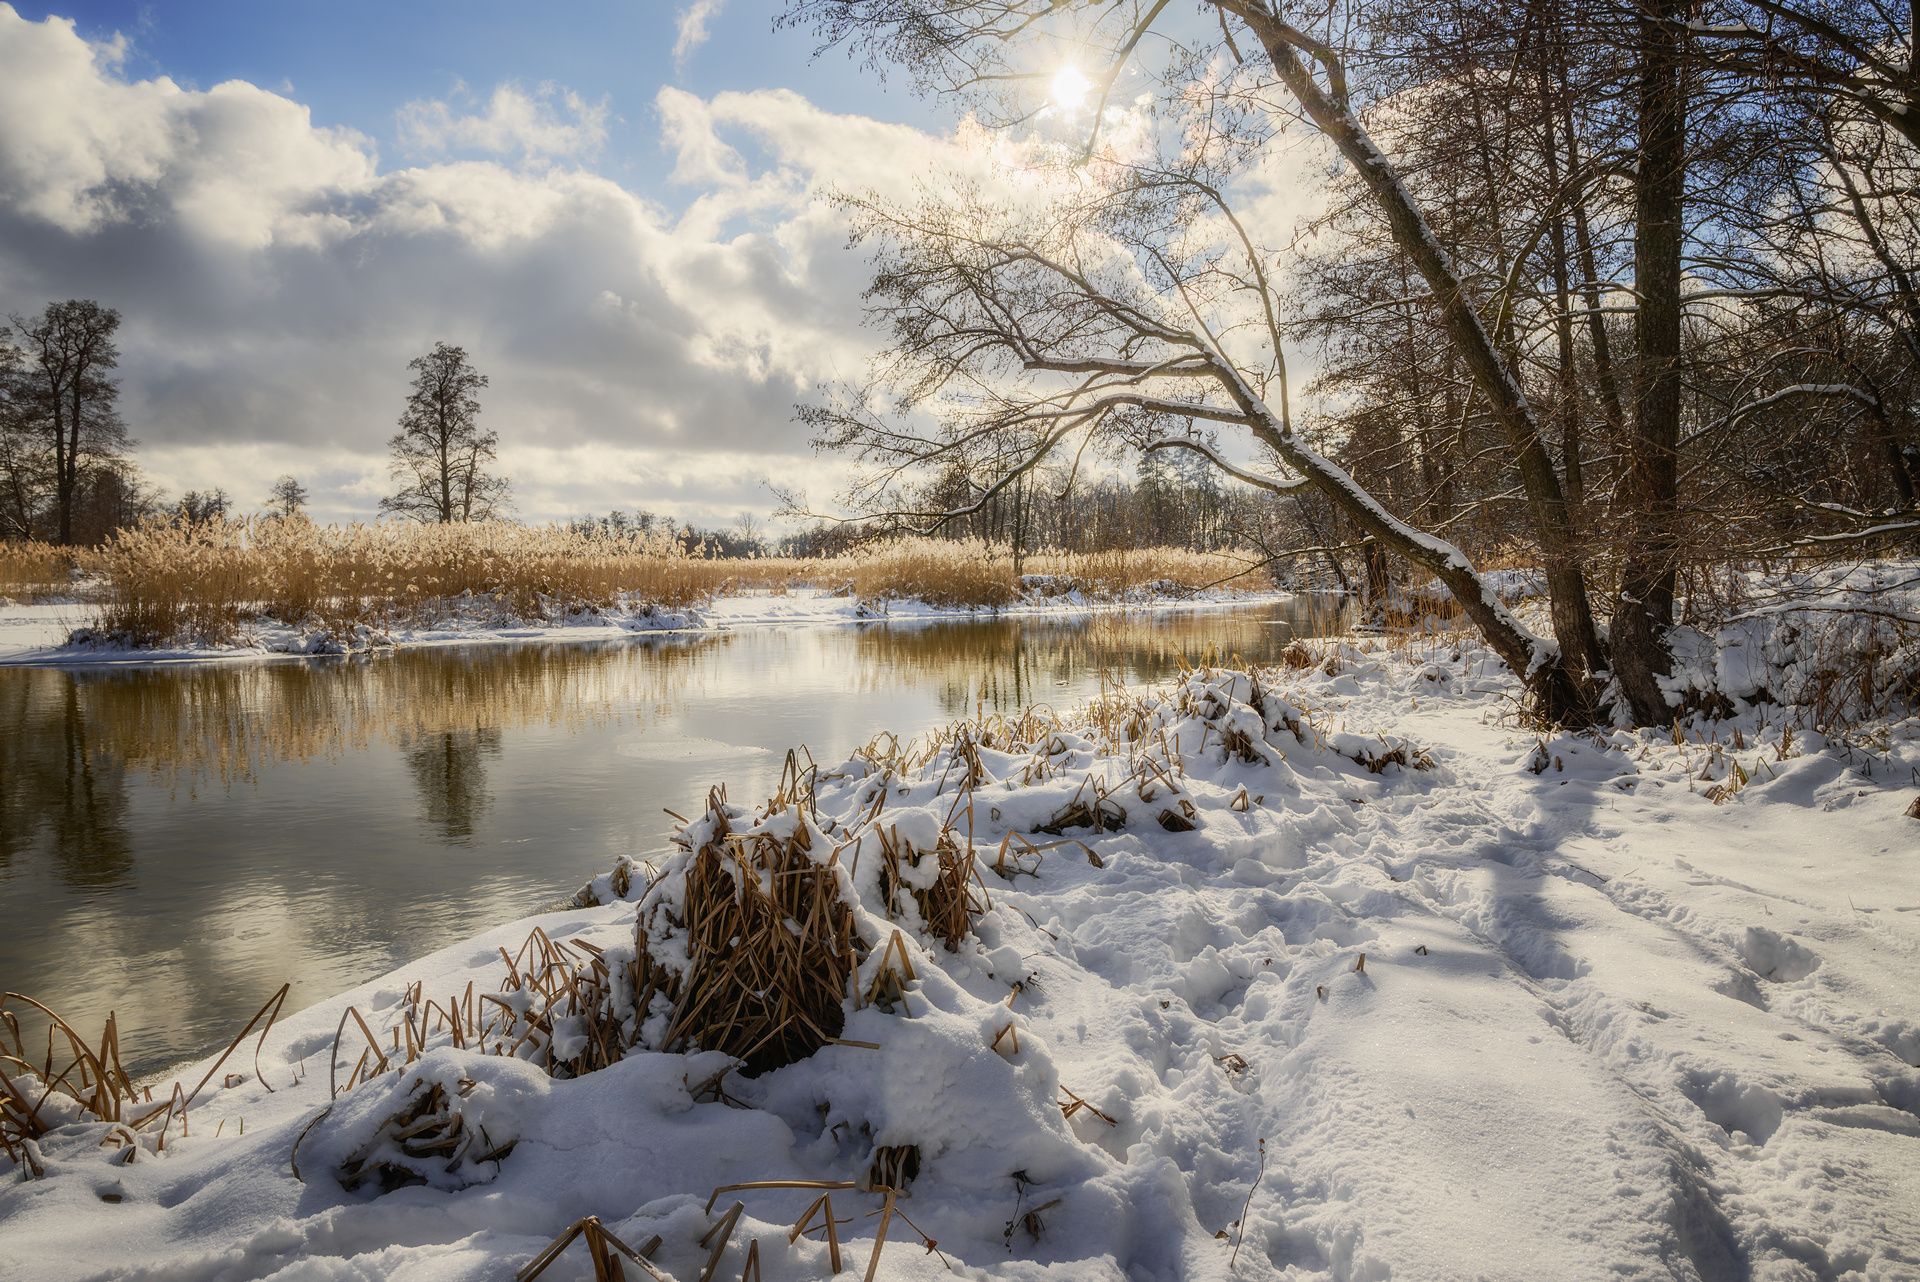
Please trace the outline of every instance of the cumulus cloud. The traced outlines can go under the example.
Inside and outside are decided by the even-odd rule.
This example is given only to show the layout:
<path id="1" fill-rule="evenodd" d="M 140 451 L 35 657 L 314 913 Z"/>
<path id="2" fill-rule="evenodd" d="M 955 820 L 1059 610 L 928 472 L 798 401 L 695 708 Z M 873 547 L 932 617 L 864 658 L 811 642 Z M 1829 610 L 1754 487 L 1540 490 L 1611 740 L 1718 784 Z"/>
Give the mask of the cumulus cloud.
<path id="1" fill-rule="evenodd" d="M 123 311 L 123 406 L 151 476 L 173 490 L 223 484 L 244 503 L 258 503 L 273 475 L 292 470 L 313 487 L 320 517 L 370 516 L 384 484 L 385 448 L 406 384 L 405 362 L 440 338 L 464 344 L 492 380 L 483 413 L 500 434 L 525 517 L 541 520 L 619 504 L 709 521 L 767 504 L 760 477 L 823 475 L 790 411 L 818 380 L 857 373 L 870 349 L 858 322 L 865 264 L 845 250 L 845 229 L 821 195 L 822 185 L 908 181 L 940 155 L 965 153 L 957 141 L 822 111 L 790 92 L 723 94 L 708 102 L 670 89 L 657 100 L 660 134 L 690 200 L 678 213 L 566 161 L 604 126 L 604 116 L 560 92 L 492 98 L 474 113 L 421 111 L 423 138 L 470 156 L 384 170 L 365 136 L 317 125 L 300 102 L 240 81 L 192 91 L 166 78 L 128 80 L 111 45 L 90 44 L 62 19 L 31 22 L 0 5 L 0 310 L 32 310 L 51 297 L 94 297 Z"/>
<path id="2" fill-rule="evenodd" d="M 76 234 L 131 220 L 180 221 L 210 239 L 257 247 L 280 241 L 311 243 L 326 232 L 332 200 L 373 180 L 376 160 L 368 140 L 352 131 L 316 127 L 304 106 L 241 81 L 225 82 L 203 92 L 186 91 L 166 77 L 130 83 L 115 75 L 124 54 L 121 43 L 89 44 L 62 18 L 31 24 L 0 4 L 0 184 L 0 203 Z"/>
<path id="3" fill-rule="evenodd" d="M 575 92 L 546 83 L 532 93 L 513 83 L 497 85 L 481 110 L 462 110 L 479 106 L 463 86 L 456 86 L 457 103 L 439 99 L 410 101 L 397 112 L 396 127 L 403 147 L 417 156 L 466 151 L 539 159 L 587 158 L 597 154 L 607 138 L 608 102 L 589 102 Z"/>
<path id="4" fill-rule="evenodd" d="M 723 9 L 725 0 L 693 0 L 690 4 L 678 13 L 676 19 L 676 37 L 673 53 L 676 68 L 684 70 L 686 63 L 693 53 L 709 39 L 709 24 Z"/>

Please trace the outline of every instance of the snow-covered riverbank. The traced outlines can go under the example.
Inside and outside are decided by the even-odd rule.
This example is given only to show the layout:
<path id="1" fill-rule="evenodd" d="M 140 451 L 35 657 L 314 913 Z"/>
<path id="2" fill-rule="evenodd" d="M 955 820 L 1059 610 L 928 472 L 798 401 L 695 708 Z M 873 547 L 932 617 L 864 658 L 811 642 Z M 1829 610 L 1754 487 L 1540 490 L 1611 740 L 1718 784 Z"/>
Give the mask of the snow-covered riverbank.
<path id="1" fill-rule="evenodd" d="M 378 636 L 361 637 L 352 648 L 359 650 L 524 641 L 606 641 L 642 634 L 704 632 L 763 626 L 815 626 L 897 621 L 1079 615 L 1104 612 L 1170 609 L 1199 609 L 1268 604 L 1290 599 L 1294 593 L 1218 589 L 1196 594 L 1143 594 L 1123 600 L 1098 600 L 1075 593 L 1055 596 L 1034 594 L 1014 605 L 995 609 L 936 606 L 917 600 L 865 601 L 847 594 L 803 588 L 779 595 L 757 592 L 718 597 L 696 608 L 676 612 L 642 606 L 630 610 L 583 612 L 550 622 L 504 621 L 480 604 L 429 627 L 397 625 Z M 335 638 L 265 620 L 245 625 L 238 645 L 135 648 L 108 642 L 70 643 L 69 636 L 88 627 L 95 610 L 81 601 L 23 604 L 0 601 L 0 666 L 89 665 L 323 655 L 341 651 Z"/>
<path id="2" fill-rule="evenodd" d="M 8 1172 L 0 1202 L 6 1268 L 34 1278 L 499 1278 L 572 1223 L 592 1214 L 675 1278 L 739 1276 L 752 1248 L 767 1280 L 827 1277 L 829 1245 L 788 1234 L 820 1190 L 713 1191 L 753 1180 L 856 1181 L 914 1151 L 877 1277 L 1910 1279 L 1920 1270 L 1920 823 L 1902 813 L 1919 792 L 1920 728 L 1910 720 L 1837 744 L 1756 708 L 1703 732 L 1538 736 L 1511 723 L 1511 679 L 1476 653 L 1344 648 L 1328 664 L 1244 674 L 1205 669 L 1155 696 L 1116 698 L 1065 721 L 987 719 L 919 754 L 884 743 L 818 775 L 808 804 L 698 812 L 661 880 L 602 878 L 599 904 L 515 922 L 278 1023 L 255 1065 L 243 1047 L 155 1152 L 150 1126 L 131 1147 L 102 1123 L 59 1128 L 37 1145 L 43 1179 Z M 620 981 L 642 920 L 655 973 L 693 983 L 685 925 L 699 850 L 749 852 L 760 838 L 834 870 L 861 958 L 834 1042 L 793 1064 L 747 1078 L 717 1053 L 665 1051 L 671 1003 L 661 995 L 620 1032 L 637 1044 L 606 1066 L 567 1080 L 528 1062 L 435 1044 L 425 1057 L 366 1079 L 365 1036 L 343 1014 L 352 1006 L 391 1055 L 402 1023 L 435 1026 L 426 1004 L 469 1009 L 538 1060 L 606 1058 L 588 1045 L 635 1000 Z M 523 992 L 487 1003 L 535 927 L 606 969 L 592 1018 L 541 1022 Z M 976 860 L 983 911 L 951 951 L 930 928 L 941 850 Z M 865 1270 L 886 1198 L 851 1188 L 832 1194 L 847 1271 Z M 438 1144 L 453 1112 L 486 1141 L 409 1153 L 401 1112 Z M 579 1242 L 548 1277 L 588 1275 Z M 889 882 L 889 847 L 920 852 Z M 426 1181 L 376 1196 L 377 1174 Z M 746 1207 L 730 1231 L 709 1233 L 738 1198 Z"/>

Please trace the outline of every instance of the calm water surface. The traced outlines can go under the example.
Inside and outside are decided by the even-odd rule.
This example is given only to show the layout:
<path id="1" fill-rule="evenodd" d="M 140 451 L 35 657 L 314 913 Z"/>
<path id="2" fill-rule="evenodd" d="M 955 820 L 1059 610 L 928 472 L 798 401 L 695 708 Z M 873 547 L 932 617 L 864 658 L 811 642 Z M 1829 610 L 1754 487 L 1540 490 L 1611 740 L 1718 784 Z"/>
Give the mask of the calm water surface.
<path id="1" fill-rule="evenodd" d="M 217 1047 L 285 980 L 294 1010 L 483 929 L 553 905 L 622 855 L 659 849 L 670 827 L 663 806 L 690 813 L 711 783 L 725 781 L 737 801 L 765 796 L 789 747 L 806 744 L 823 763 L 839 760 L 881 728 L 912 735 L 974 710 L 1074 704 L 1097 692 L 1103 670 L 1131 683 L 1159 679 L 1206 650 L 1266 659 L 1326 613 L 1301 602 L 1250 609 L 923 624 L 748 630 L 711 636 L 414 650 L 366 658 L 77 669 L 0 669 L 0 986 L 44 999 L 89 1034 L 116 1009 L 127 1066 L 149 1071 Z"/>

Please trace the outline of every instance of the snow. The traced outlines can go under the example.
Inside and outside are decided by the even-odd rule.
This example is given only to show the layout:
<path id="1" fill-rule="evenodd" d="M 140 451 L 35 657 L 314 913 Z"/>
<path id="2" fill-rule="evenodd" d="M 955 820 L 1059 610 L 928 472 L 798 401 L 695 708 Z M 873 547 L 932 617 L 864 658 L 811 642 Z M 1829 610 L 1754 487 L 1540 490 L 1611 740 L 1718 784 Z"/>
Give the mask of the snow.
<path id="1" fill-rule="evenodd" d="M 412 981 L 428 996 L 493 991 L 529 930 L 631 950 L 639 919 L 671 923 L 690 851 L 715 831 L 696 803 L 680 848 L 596 885 L 599 902 L 503 926 L 280 1022 L 231 1085 L 201 1097 L 182 1130 L 119 1165 L 99 1123 L 70 1123 L 40 1142 L 45 1178 L 0 1171 L 0 1273 L 37 1278 L 501 1278 L 589 1213 L 684 1282 L 702 1275 L 705 1236 L 736 1197 L 746 1205 L 712 1276 L 740 1277 L 752 1241 L 767 1280 L 827 1277 L 826 1244 L 787 1236 L 815 1190 L 713 1191 L 753 1180 L 859 1181 L 880 1147 L 917 1145 L 920 1171 L 898 1206 L 938 1249 L 894 1219 L 877 1276 L 1063 1279 L 1912 1279 L 1920 1271 L 1920 823 L 1903 815 L 1920 778 L 1920 722 L 1894 719 L 1874 727 L 1872 753 L 1754 708 L 1691 730 L 1544 735 L 1511 724 L 1513 680 L 1483 652 L 1442 643 L 1328 645 L 1325 664 L 1250 674 L 1205 669 L 1048 726 L 985 720 L 911 753 L 873 752 L 820 770 L 816 815 L 731 803 L 729 826 L 788 838 L 811 824 L 822 861 L 837 847 L 860 933 L 905 935 L 916 977 L 894 1010 L 848 1001 L 841 1043 L 756 1077 L 727 1073 L 722 1055 L 655 1049 L 663 1021 L 635 1020 L 626 1057 L 575 1079 L 446 1044 L 328 1100 L 329 1048 L 349 1004 L 382 1031 L 404 1016 Z M 889 912 L 871 845 L 883 825 L 919 850 L 953 832 L 963 809 L 989 907 L 954 952 Z M 343 1188 L 339 1173 L 396 1148 L 396 1117 L 438 1087 L 504 1156 L 474 1151 L 393 1192 Z M 833 1193 L 849 1273 L 866 1268 L 882 1198 L 853 1188 Z M 1092 779 L 1126 812 L 1122 830 L 1044 833 Z M 1043 845 L 1003 877 L 991 869 L 1009 831 Z M 588 1276 L 578 1244 L 547 1277 Z M 1154 819 L 1185 802 L 1194 826 L 1170 832 Z M 675 959 L 670 928 L 646 940 Z"/>
<path id="2" fill-rule="evenodd" d="M 502 622 L 486 610 L 473 610 L 433 626 L 400 626 L 377 638 L 363 638 L 356 648 L 402 648 L 521 641 L 606 641 L 641 634 L 703 632 L 778 625 L 813 626 L 899 621 L 1089 614 L 1154 609 L 1193 609 L 1264 604 L 1288 599 L 1292 593 L 1218 588 L 1194 594 L 1166 588 L 1115 601 L 1091 599 L 1078 592 L 1054 593 L 1036 579 L 1019 603 L 995 609 L 942 607 L 911 599 L 866 600 L 811 588 L 793 590 L 783 595 L 755 592 L 715 598 L 696 608 L 673 612 L 643 605 L 604 612 L 587 612 L 547 622 Z M 92 607 L 81 601 L 23 604 L 0 599 L 0 666 L 66 666 L 321 655 L 340 652 L 333 640 L 270 621 L 248 622 L 238 645 L 222 647 L 196 645 L 137 649 L 113 644 L 69 644 L 69 635 L 91 623 Z"/>

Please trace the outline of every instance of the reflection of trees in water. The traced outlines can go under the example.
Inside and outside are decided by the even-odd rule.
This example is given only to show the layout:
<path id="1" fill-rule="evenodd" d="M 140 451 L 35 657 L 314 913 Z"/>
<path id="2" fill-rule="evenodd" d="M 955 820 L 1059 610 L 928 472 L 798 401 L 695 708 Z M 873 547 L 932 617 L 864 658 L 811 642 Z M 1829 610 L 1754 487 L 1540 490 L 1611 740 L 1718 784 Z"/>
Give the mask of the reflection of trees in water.
<path id="1" fill-rule="evenodd" d="M 405 651 L 369 659 L 74 671 L 35 669 L 0 670 L 0 867 L 38 847 L 53 855 L 63 878 L 76 887 L 102 887 L 123 880 L 133 864 L 127 772 L 137 769 L 191 795 L 203 782 L 249 780 L 267 763 L 337 758 L 382 742 L 400 747 L 421 790 L 427 821 L 450 840 L 468 840 L 488 801 L 483 756 L 498 754 L 502 730 L 534 725 L 574 728 L 670 703 L 728 639 L 708 636 L 619 643 Z"/>
<path id="2" fill-rule="evenodd" d="M 178 788 L 251 779 L 264 764 L 338 758 L 382 742 L 402 747 L 434 734 L 483 727 L 504 730 L 536 725 L 569 728 L 600 723 L 670 701 L 727 638 L 715 637 L 671 641 L 427 649 L 342 661 L 276 662 L 61 672 L 30 670 L 0 674 L 0 688 L 17 679 L 69 682 L 96 734 L 93 750 L 149 772 Z M 6 717 L 0 731 L 22 723 Z"/>
<path id="3" fill-rule="evenodd" d="M 866 691 L 914 684 L 933 691 L 947 715 L 969 715 L 977 702 L 1002 710 L 1063 700 L 1062 685 L 1083 689 L 1103 670 L 1128 683 L 1152 679 L 1208 652 L 1268 659 L 1292 634 L 1267 622 L 1291 613 L 1285 605 L 1254 610 L 963 621 L 798 632 L 757 647 L 731 634 L 593 643 L 407 650 L 372 658 L 69 671 L 26 669 L 0 671 L 0 866 L 39 843 L 74 884 L 105 885 L 125 877 L 132 860 L 127 773 L 138 769 L 178 790 L 251 779 L 266 764 L 340 758 L 384 742 L 402 751 L 421 792 L 428 821 L 449 840 L 470 840 L 488 805 L 486 757 L 499 754 L 502 732 L 532 726 L 572 729 L 680 706 L 709 688 L 762 690 L 779 701 L 783 664 L 829 661 Z"/>
<path id="4" fill-rule="evenodd" d="M 497 727 L 431 732 L 403 745 L 404 756 L 421 796 L 425 821 L 450 843 L 470 843 L 476 829 L 476 820 L 491 807 L 485 758 L 500 756 L 503 736 Z"/>
<path id="5" fill-rule="evenodd" d="M 42 841 L 53 857 L 63 880 L 77 888 L 104 888 L 124 881 L 133 862 L 125 768 L 117 759 L 98 750 L 99 740 L 108 732 L 63 674 L 38 672 L 12 676 L 0 686 L 0 868 Z"/>

